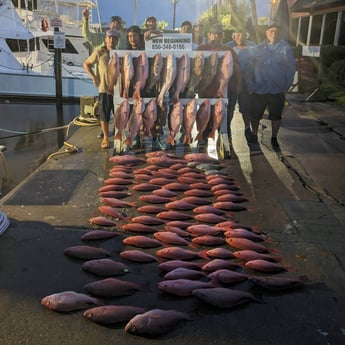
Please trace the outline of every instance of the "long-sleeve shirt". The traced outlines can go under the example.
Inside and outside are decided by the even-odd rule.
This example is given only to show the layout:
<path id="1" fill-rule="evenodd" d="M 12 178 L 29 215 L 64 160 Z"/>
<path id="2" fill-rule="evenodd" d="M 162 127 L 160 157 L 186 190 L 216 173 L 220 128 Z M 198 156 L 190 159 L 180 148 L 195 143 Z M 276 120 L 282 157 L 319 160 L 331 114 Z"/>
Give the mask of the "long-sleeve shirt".
<path id="1" fill-rule="evenodd" d="M 269 45 L 266 40 L 265 41 L 252 48 L 245 50 L 246 56 L 241 56 L 241 65 L 245 80 L 249 91 L 258 94 L 276 94 L 286 92 L 292 84 L 296 69 L 296 64 L 292 49 L 286 41 L 282 40 L 275 44 Z"/>
<path id="2" fill-rule="evenodd" d="M 83 18 L 82 23 L 82 34 L 84 38 L 88 41 L 90 45 L 94 48 L 102 46 L 104 44 L 105 34 L 102 32 L 91 32 L 89 29 L 88 19 Z M 126 33 L 123 31 L 121 31 L 120 36 L 116 49 L 123 50 L 127 49 L 127 42 Z"/>

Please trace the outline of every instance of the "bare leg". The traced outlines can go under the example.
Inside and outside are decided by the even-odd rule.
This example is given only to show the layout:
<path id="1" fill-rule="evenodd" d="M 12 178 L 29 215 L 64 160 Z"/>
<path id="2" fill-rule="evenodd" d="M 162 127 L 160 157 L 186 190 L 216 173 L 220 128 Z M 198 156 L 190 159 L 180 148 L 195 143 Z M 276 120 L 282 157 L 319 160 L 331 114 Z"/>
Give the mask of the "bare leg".
<path id="1" fill-rule="evenodd" d="M 109 121 L 100 121 L 101 129 L 103 133 L 103 139 L 101 145 L 102 148 L 109 148 L 109 137 L 108 139 L 109 131 Z"/>

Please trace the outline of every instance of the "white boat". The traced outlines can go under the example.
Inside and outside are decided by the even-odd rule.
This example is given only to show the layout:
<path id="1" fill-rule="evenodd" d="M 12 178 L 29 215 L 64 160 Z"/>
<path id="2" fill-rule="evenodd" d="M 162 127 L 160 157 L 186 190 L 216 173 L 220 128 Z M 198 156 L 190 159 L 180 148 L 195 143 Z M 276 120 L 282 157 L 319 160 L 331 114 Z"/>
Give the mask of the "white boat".
<path id="1" fill-rule="evenodd" d="M 62 95 L 65 100 L 73 101 L 82 97 L 97 96 L 97 90 L 92 81 L 84 70 L 82 64 L 89 54 L 89 46 L 81 34 L 81 23 L 76 16 L 80 16 L 82 7 L 94 7 L 93 2 L 78 2 L 74 1 L 64 2 L 49 0 L 37 0 L 37 9 L 27 8 L 28 0 L 16 0 L 14 5 L 11 0 L 0 0 L 0 98 L 49 99 L 55 100 L 57 82 L 55 76 L 54 60 L 55 56 L 54 41 L 55 31 L 63 32 L 66 39 L 66 49 L 62 49 L 61 75 Z M 57 30 L 52 27 L 42 30 L 42 19 L 48 19 L 48 24 L 58 22 Z"/>

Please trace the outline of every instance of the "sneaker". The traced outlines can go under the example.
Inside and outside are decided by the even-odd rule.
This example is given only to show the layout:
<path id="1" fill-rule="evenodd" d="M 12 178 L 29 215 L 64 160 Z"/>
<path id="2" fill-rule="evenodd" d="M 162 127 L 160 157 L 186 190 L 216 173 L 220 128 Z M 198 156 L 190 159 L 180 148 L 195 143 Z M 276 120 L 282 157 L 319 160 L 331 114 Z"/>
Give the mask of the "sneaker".
<path id="1" fill-rule="evenodd" d="M 271 145 L 274 150 L 280 150 L 280 147 L 276 137 L 272 137 L 271 140 Z"/>

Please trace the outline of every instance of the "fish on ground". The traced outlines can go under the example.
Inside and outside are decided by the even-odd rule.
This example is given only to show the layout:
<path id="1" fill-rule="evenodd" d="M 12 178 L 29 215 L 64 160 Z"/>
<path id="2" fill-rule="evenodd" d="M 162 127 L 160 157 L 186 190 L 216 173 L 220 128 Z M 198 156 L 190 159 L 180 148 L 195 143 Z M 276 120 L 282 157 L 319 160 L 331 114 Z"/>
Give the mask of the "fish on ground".
<path id="1" fill-rule="evenodd" d="M 183 212 L 171 210 L 169 210 L 167 211 L 159 212 L 156 216 L 157 218 L 167 220 L 175 220 L 177 219 L 182 220 L 186 220 L 194 218 L 192 217 L 194 216 Z"/>
<path id="2" fill-rule="evenodd" d="M 146 162 L 144 158 L 138 157 L 131 155 L 116 155 L 109 158 L 109 160 L 110 162 L 123 165 L 131 165 L 129 166 L 143 164 Z"/>
<path id="3" fill-rule="evenodd" d="M 234 251 L 233 254 L 236 258 L 241 260 L 248 261 L 259 259 L 262 259 L 268 261 L 276 262 L 280 262 L 281 261 L 281 257 L 279 255 L 275 255 L 266 253 L 260 253 L 254 250 L 241 250 L 237 251 Z"/>
<path id="4" fill-rule="evenodd" d="M 190 279 L 175 279 L 173 280 L 164 280 L 158 283 L 158 288 L 162 291 L 171 294 L 184 297 L 192 295 L 194 289 L 201 289 L 214 288 L 216 285 L 216 283 L 212 281 L 204 282 L 206 281 L 198 281 Z"/>
<path id="5" fill-rule="evenodd" d="M 223 237 L 221 237 L 210 235 L 201 235 L 203 236 L 198 236 L 194 238 L 193 238 L 191 242 L 194 244 L 200 245 L 207 246 L 221 245 L 225 243 L 225 241 Z"/>
<path id="6" fill-rule="evenodd" d="M 111 252 L 106 249 L 98 247 L 85 245 L 78 245 L 74 246 L 68 247 L 64 249 L 64 254 L 74 258 L 82 259 L 86 260 L 97 259 L 103 258 L 111 256 Z"/>
<path id="7" fill-rule="evenodd" d="M 249 276 L 248 279 L 249 281 L 262 288 L 272 291 L 283 291 L 298 288 L 304 287 L 308 280 L 305 276 L 297 277 L 281 277 L 261 276 Z"/>
<path id="8" fill-rule="evenodd" d="M 206 272 L 213 272 L 222 269 L 227 269 L 231 270 L 236 268 L 240 268 L 243 267 L 239 264 L 230 260 L 226 259 L 222 259 L 216 258 L 202 265 L 201 269 Z"/>
<path id="9" fill-rule="evenodd" d="M 128 218 L 121 213 L 114 208 L 115 207 L 104 205 L 102 205 L 98 207 L 99 211 L 105 215 L 110 217 L 122 220 L 126 220 Z"/>
<path id="10" fill-rule="evenodd" d="M 84 270 L 99 276 L 106 277 L 118 275 L 122 275 L 129 272 L 129 268 L 124 264 L 120 262 L 107 258 L 102 258 L 100 259 L 96 259 L 87 261 L 83 263 L 82 268 Z"/>
<path id="11" fill-rule="evenodd" d="M 106 198 L 102 197 L 101 200 L 101 202 L 107 205 L 114 207 L 126 208 L 135 207 L 137 203 L 133 202 L 129 202 L 114 198 Z"/>
<path id="12" fill-rule="evenodd" d="M 206 273 L 199 270 L 182 267 L 178 267 L 168 272 L 164 275 L 163 279 L 168 280 L 184 279 L 195 280 L 205 277 Z"/>
<path id="13" fill-rule="evenodd" d="M 154 233 L 154 237 L 160 241 L 164 243 L 187 246 L 191 244 L 190 241 L 187 240 L 182 237 L 176 233 L 168 231 L 159 231 Z"/>
<path id="14" fill-rule="evenodd" d="M 41 299 L 41 304 L 45 307 L 52 310 L 59 312 L 68 312 L 88 308 L 92 305 L 102 305 L 105 303 L 98 298 L 93 297 L 86 294 L 74 292 L 75 291 L 65 291 L 56 293 L 46 296 Z"/>
<path id="15" fill-rule="evenodd" d="M 221 284 L 229 284 L 238 283 L 244 281 L 248 279 L 248 276 L 245 274 L 237 272 L 227 269 L 219 269 L 207 275 L 207 278 L 212 279 L 210 280 L 214 279 Z"/>
<path id="16" fill-rule="evenodd" d="M 125 250 L 120 252 L 120 256 L 125 259 L 130 261 L 144 263 L 150 263 L 158 260 L 157 259 L 155 256 L 140 250 Z"/>
<path id="17" fill-rule="evenodd" d="M 169 247 L 161 249 L 157 251 L 156 250 L 156 255 L 161 258 L 176 260 L 176 259 L 181 260 L 188 260 L 200 258 L 208 259 L 206 254 L 202 251 L 199 252 L 185 249 L 178 247 L 173 246 L 175 247 Z"/>
<path id="18" fill-rule="evenodd" d="M 89 222 L 92 224 L 96 225 L 109 227 L 113 227 L 117 225 L 117 223 L 111 220 L 104 216 L 95 216 L 97 217 L 93 217 L 89 218 Z"/>
<path id="19" fill-rule="evenodd" d="M 202 265 L 202 263 L 189 261 L 181 260 L 175 259 L 177 260 L 170 260 L 163 262 L 158 265 L 158 268 L 165 272 L 168 272 L 173 270 L 177 268 L 186 268 L 196 270 L 200 270 Z"/>
<path id="20" fill-rule="evenodd" d="M 137 291 L 143 290 L 143 288 L 137 284 L 133 282 L 118 279 L 116 278 L 111 277 L 89 283 L 84 286 L 84 290 L 85 290 L 92 295 L 103 297 L 115 297 L 131 295 Z"/>
<path id="21" fill-rule="evenodd" d="M 81 240 L 87 241 L 90 240 L 94 240 L 112 238 L 121 235 L 121 233 L 115 231 L 111 231 L 99 229 L 94 229 L 96 230 L 90 230 L 85 233 L 81 236 Z"/>
<path id="22" fill-rule="evenodd" d="M 135 236 L 130 236 L 122 240 L 123 244 L 137 247 L 142 248 L 155 248 L 161 246 L 162 246 L 162 244 L 159 240 L 153 239 L 147 236 L 141 235 L 133 235 Z"/>
<path id="23" fill-rule="evenodd" d="M 93 307 L 93 308 L 86 310 L 83 314 L 84 317 L 93 321 L 100 324 L 113 324 L 118 323 L 127 322 L 136 315 L 139 314 L 144 313 L 147 309 L 139 307 L 126 305 L 105 305 L 103 306 Z"/>
<path id="24" fill-rule="evenodd" d="M 191 317 L 187 313 L 174 310 L 153 309 L 142 314 L 135 315 L 125 326 L 125 331 L 134 334 L 139 335 L 143 335 L 156 336 L 164 334 L 174 329 L 183 321 L 191 320 Z"/>
<path id="25" fill-rule="evenodd" d="M 289 268 L 284 266 L 279 263 L 269 261 L 261 259 L 254 259 L 256 260 L 252 260 L 245 262 L 245 267 L 249 268 L 253 270 L 265 273 L 276 273 L 289 270 Z"/>
<path id="26" fill-rule="evenodd" d="M 162 220 L 158 218 L 160 217 L 156 217 L 148 215 L 139 215 L 141 216 L 136 216 L 131 219 L 131 221 L 135 223 L 139 223 L 147 225 L 160 225 L 166 223 Z"/>
<path id="27" fill-rule="evenodd" d="M 243 250 L 252 250 L 261 253 L 267 253 L 269 252 L 268 248 L 263 245 L 248 239 L 242 238 L 233 238 L 229 237 L 225 239 L 228 244 L 232 247 Z"/>
<path id="28" fill-rule="evenodd" d="M 262 300 L 250 293 L 246 291 L 238 290 L 228 288 L 218 287 L 214 288 L 206 289 L 195 289 L 192 294 L 197 297 L 204 302 L 215 307 L 224 309 L 233 308 L 251 301 L 254 301 L 262 304 Z"/>

